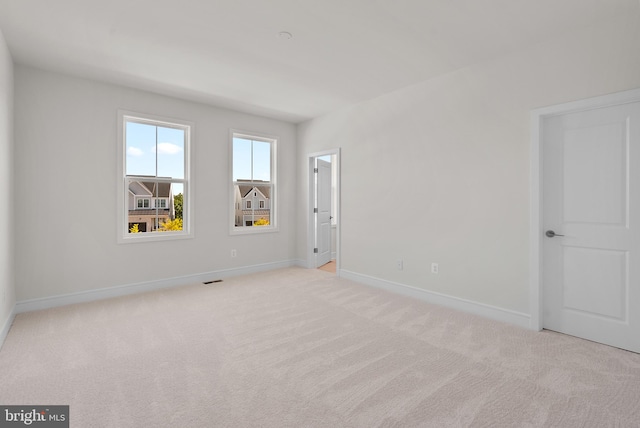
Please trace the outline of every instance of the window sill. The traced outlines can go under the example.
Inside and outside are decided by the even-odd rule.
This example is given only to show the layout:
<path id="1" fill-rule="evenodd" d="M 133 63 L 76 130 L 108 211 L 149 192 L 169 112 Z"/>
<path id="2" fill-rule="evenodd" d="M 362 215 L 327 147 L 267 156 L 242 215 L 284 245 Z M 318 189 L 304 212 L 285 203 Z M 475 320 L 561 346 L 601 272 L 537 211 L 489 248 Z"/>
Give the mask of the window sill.
<path id="1" fill-rule="evenodd" d="M 160 232 L 142 232 L 135 234 L 130 234 L 126 236 L 120 236 L 118 239 L 118 244 L 124 244 L 145 243 L 156 242 L 171 241 L 187 239 L 193 239 L 193 233 Z M 141 235 L 139 236 L 128 236 L 130 235 Z"/>
<path id="2" fill-rule="evenodd" d="M 250 226 L 243 227 L 235 227 L 230 230 L 230 235 L 246 235 L 255 234 L 274 233 L 279 231 L 278 227 L 251 226 Z"/>

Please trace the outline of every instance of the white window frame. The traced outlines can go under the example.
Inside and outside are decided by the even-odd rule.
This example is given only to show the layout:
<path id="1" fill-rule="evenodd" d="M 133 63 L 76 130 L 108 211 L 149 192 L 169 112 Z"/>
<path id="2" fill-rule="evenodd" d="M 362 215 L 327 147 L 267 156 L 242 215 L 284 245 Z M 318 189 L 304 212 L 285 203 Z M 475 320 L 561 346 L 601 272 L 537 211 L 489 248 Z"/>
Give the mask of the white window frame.
<path id="1" fill-rule="evenodd" d="M 151 209 L 151 198 L 149 197 L 137 197 L 135 198 L 136 202 L 136 206 L 135 209 Z M 144 201 L 148 201 L 146 208 L 144 205 Z"/>
<path id="2" fill-rule="evenodd" d="M 121 244 L 130 243 L 164 241 L 180 239 L 189 239 L 194 237 L 193 206 L 192 196 L 194 193 L 192 160 L 194 155 L 193 144 L 193 137 L 195 133 L 195 123 L 185 120 L 123 110 L 118 110 L 117 173 L 117 242 Z M 136 176 L 126 177 L 126 128 L 125 123 L 129 121 L 148 124 L 158 126 L 183 129 L 185 133 L 184 154 L 184 179 L 153 177 L 152 181 L 173 183 L 180 182 L 183 186 L 183 231 L 151 232 L 134 234 L 129 233 L 128 200 L 129 193 L 127 179 Z M 139 177 L 148 181 L 151 177 Z M 134 209 L 138 209 L 136 201 Z M 152 204 L 150 199 L 150 210 Z"/>
<path id="3" fill-rule="evenodd" d="M 230 212 L 229 219 L 230 235 L 240 235 L 264 233 L 271 233 L 279 231 L 277 209 L 278 204 L 277 187 L 277 147 L 278 139 L 276 136 L 253 132 L 231 129 L 229 138 L 230 182 L 230 189 L 229 204 Z M 267 183 L 263 182 L 242 182 L 243 185 L 251 185 L 258 186 L 267 184 L 271 187 L 270 204 L 270 224 L 265 226 L 253 227 L 244 226 L 236 228 L 235 224 L 237 217 L 236 212 L 235 187 L 238 183 L 233 181 L 233 142 L 234 138 L 242 138 L 254 141 L 271 143 L 271 157 L 270 161 L 271 181 Z M 243 224 L 245 224 L 244 216 L 241 216 Z M 259 208 L 252 208 L 256 210 Z"/>

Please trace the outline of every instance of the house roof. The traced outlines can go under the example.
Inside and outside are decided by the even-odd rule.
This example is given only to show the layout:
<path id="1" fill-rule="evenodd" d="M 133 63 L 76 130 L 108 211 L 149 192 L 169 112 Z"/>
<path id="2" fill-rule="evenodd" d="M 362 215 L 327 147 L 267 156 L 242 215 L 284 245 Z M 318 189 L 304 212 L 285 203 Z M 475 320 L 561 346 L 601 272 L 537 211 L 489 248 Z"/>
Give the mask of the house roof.
<path id="1" fill-rule="evenodd" d="M 134 195 L 139 196 L 149 196 L 169 198 L 172 194 L 171 189 L 171 183 L 160 183 L 144 181 L 144 182 L 133 181 L 129 185 L 129 189 Z"/>
<path id="2" fill-rule="evenodd" d="M 252 214 L 256 216 L 270 216 L 271 213 L 270 210 L 266 210 L 262 209 L 264 210 L 242 210 L 243 215 L 250 215 Z"/>
<path id="3" fill-rule="evenodd" d="M 247 196 L 254 188 L 256 188 L 268 199 L 270 199 L 270 193 L 271 187 L 269 186 L 255 186 L 239 185 L 239 191 L 243 198 Z"/>
<path id="4" fill-rule="evenodd" d="M 170 215 L 170 210 L 168 209 L 131 209 L 133 210 L 129 210 L 129 215 L 134 217 L 137 216 L 146 216 L 165 215 Z"/>

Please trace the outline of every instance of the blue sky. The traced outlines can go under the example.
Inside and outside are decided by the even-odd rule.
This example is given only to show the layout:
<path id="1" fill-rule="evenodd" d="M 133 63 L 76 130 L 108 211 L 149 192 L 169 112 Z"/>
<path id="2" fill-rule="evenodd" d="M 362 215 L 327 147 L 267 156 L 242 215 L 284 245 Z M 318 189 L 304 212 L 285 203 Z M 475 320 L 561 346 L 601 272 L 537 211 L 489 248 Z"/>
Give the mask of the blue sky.
<path id="1" fill-rule="evenodd" d="M 177 178 L 184 178 L 184 130 L 151 125 L 133 122 L 126 122 L 126 174 Z M 241 138 L 233 138 L 233 180 L 252 180 L 271 181 L 271 143 Z M 183 192 L 183 184 L 173 184 L 173 195 Z"/>
<path id="2" fill-rule="evenodd" d="M 233 138 L 233 180 L 252 180 L 271 181 L 271 143 L 240 138 Z"/>
<path id="3" fill-rule="evenodd" d="M 131 122 L 126 122 L 126 174 L 178 178 L 184 178 L 184 130 Z M 174 195 L 182 192 L 183 184 L 173 184 L 173 191 Z"/>

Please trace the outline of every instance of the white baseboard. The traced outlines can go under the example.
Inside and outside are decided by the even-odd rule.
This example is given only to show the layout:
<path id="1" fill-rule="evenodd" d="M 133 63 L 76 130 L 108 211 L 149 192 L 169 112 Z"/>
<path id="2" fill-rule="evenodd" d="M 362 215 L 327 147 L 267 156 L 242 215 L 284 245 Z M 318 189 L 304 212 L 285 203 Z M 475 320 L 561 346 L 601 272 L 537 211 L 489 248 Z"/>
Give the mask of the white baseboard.
<path id="1" fill-rule="evenodd" d="M 5 322 L 0 331 L 0 349 L 1 349 L 7 336 L 12 325 L 16 314 L 16 307 L 14 306 L 8 317 L 5 321 Z"/>
<path id="2" fill-rule="evenodd" d="M 418 299 L 434 304 L 446 307 L 468 313 L 530 329 L 530 316 L 526 314 L 451 296 L 381 279 L 341 269 L 340 273 L 340 277 L 364 284 L 370 286 L 383 289 L 391 292 Z"/>
<path id="3" fill-rule="evenodd" d="M 284 261 L 206 272 L 184 276 L 117 286 L 99 289 L 20 301 L 16 303 L 14 313 L 20 313 L 57 307 L 72 304 L 88 302 L 134 294 L 195 283 L 266 271 L 296 266 L 297 260 Z"/>
<path id="4" fill-rule="evenodd" d="M 306 260 L 302 259 L 296 259 L 295 262 L 295 266 L 305 268 L 313 268 L 311 265 L 310 267 L 308 263 Z"/>

